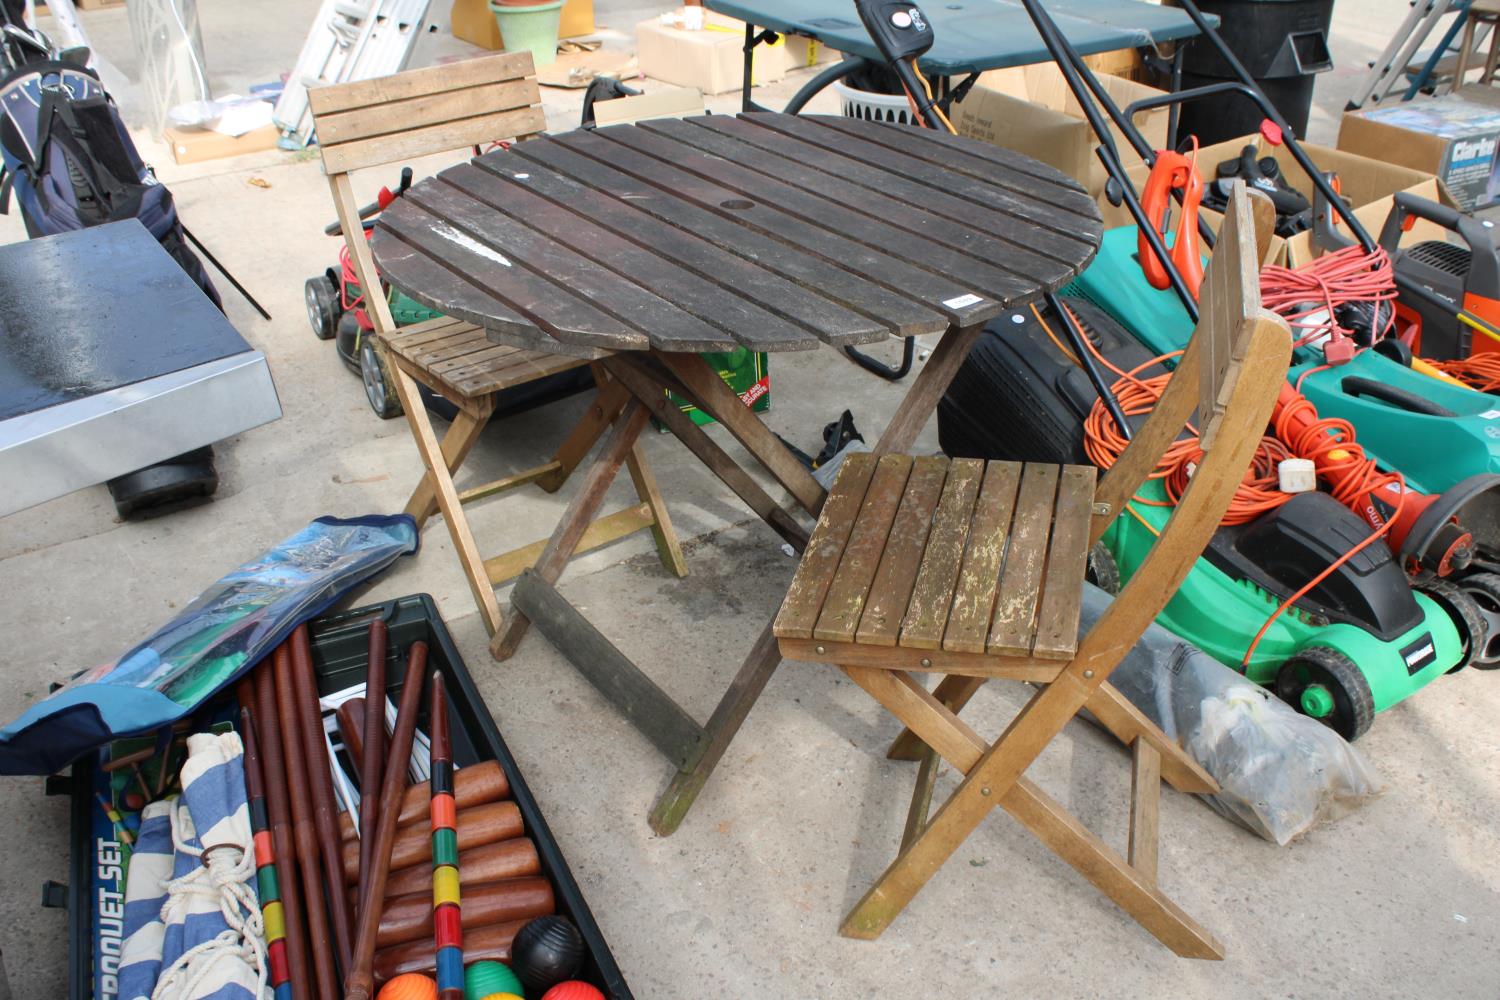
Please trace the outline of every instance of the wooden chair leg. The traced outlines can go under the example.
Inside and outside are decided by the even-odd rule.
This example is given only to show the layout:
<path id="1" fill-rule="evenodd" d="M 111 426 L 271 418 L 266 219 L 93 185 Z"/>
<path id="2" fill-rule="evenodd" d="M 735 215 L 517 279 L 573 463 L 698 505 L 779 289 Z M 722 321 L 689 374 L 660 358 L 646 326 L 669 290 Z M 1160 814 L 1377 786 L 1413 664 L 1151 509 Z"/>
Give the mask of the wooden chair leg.
<path id="1" fill-rule="evenodd" d="M 1143 741 L 1151 744 L 1158 754 L 1161 774 L 1173 788 L 1181 792 L 1195 794 L 1215 794 L 1220 790 L 1218 784 L 1184 749 L 1171 739 L 1151 720 L 1142 713 L 1111 684 L 1105 682 L 1089 698 L 1085 706 L 1098 722 L 1107 729 L 1126 747 L 1131 748 Z"/>
<path id="2" fill-rule="evenodd" d="M 916 733 L 967 778 L 922 832 L 903 851 L 843 922 L 842 935 L 868 939 L 877 937 L 995 805 L 1000 805 L 1052 850 L 1172 950 L 1183 957 L 1221 959 L 1224 951 L 1215 938 L 1159 891 L 1154 882 L 1109 847 L 1028 779 L 1021 777 L 1003 794 L 984 782 L 983 765 L 998 751 L 1000 742 L 991 747 L 920 684 L 902 672 L 844 666 L 844 671 Z"/>
<path id="3" fill-rule="evenodd" d="M 651 530 L 662 565 L 670 572 L 681 579 L 689 574 L 679 541 L 653 472 L 644 453 L 641 442 L 637 439 L 625 461 L 639 499 L 650 507 L 653 518 Z"/>
<path id="4" fill-rule="evenodd" d="M 1455 68 L 1455 73 L 1451 89 L 1455 91 L 1463 86 L 1468 67 L 1469 56 L 1472 49 L 1476 22 L 1472 16 L 1464 14 L 1465 22 Z"/>
<path id="5" fill-rule="evenodd" d="M 1128 845 L 1128 859 L 1131 866 L 1152 884 L 1156 884 L 1158 871 L 1159 806 L 1160 799 L 1161 759 L 1155 748 L 1142 738 L 1133 745 L 1133 757 L 1130 822 Z"/>
<path id="6" fill-rule="evenodd" d="M 400 366 L 393 366 L 392 375 L 419 453 L 435 490 L 435 502 L 443 517 L 454 543 L 462 568 L 488 632 L 494 634 L 501 621 L 499 608 L 472 533 L 461 505 L 446 460 L 420 396 L 417 384 Z"/>
<path id="7" fill-rule="evenodd" d="M 934 697 L 956 715 L 962 709 L 983 684 L 986 679 L 956 675 L 949 675 L 942 678 L 934 692 Z M 887 758 L 894 760 L 920 760 L 923 755 L 923 743 L 910 728 L 902 730 L 887 752 Z"/>
<path id="8" fill-rule="evenodd" d="M 595 517 L 611 484 L 634 446 L 649 417 L 644 407 L 632 400 L 626 406 L 615 423 L 600 453 L 586 471 L 583 485 L 566 507 L 561 519 L 533 569 L 547 584 L 555 584 L 586 530 Z M 501 662 L 513 655 L 529 625 L 527 618 L 513 607 L 502 626 L 493 635 L 490 646 L 491 655 Z"/>
<path id="9" fill-rule="evenodd" d="M 494 408 L 494 395 L 490 394 L 479 399 L 470 401 L 461 407 L 441 441 L 441 450 L 443 462 L 450 475 L 456 472 L 477 442 Z M 430 517 L 438 511 L 435 486 L 431 474 L 425 473 L 405 506 L 405 512 L 414 518 L 419 531 Z"/>
<path id="10" fill-rule="evenodd" d="M 1489 48 L 1483 72 L 1480 79 L 1481 84 L 1488 85 L 1492 83 L 1496 73 L 1497 64 L 1500 60 L 1500 19 L 1491 19 L 1491 31 Z"/>
<path id="11" fill-rule="evenodd" d="M 553 460 L 559 464 L 557 469 L 537 480 L 537 485 L 548 493 L 556 492 L 592 449 L 618 415 L 629 394 L 617 381 L 610 377 L 601 364 L 591 364 L 598 387 L 595 397 L 589 408 L 554 454 Z"/>

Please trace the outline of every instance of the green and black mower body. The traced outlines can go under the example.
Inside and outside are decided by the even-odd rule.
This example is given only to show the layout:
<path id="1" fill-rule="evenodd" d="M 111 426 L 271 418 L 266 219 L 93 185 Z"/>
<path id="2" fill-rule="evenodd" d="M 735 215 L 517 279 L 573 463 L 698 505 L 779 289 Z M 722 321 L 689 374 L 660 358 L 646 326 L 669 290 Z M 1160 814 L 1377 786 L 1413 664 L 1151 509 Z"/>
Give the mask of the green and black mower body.
<path id="1" fill-rule="evenodd" d="M 1353 740 L 1367 730 L 1376 713 L 1397 704 L 1443 674 L 1464 667 L 1483 645 L 1488 632 L 1469 599 L 1442 580 L 1416 589 L 1384 543 L 1368 545 L 1275 621 L 1245 663 L 1246 651 L 1279 604 L 1370 533 L 1369 525 L 1327 494 L 1309 492 L 1246 525 L 1220 528 L 1158 620 L 1167 628 Z M 984 331 L 938 407 L 940 443 L 948 455 L 1029 461 L 1085 462 L 1083 422 L 1099 396 L 1091 383 L 1029 312 L 1016 312 L 994 320 Z M 1107 531 L 1090 562 L 1099 578 L 1128 580 L 1139 567 L 1170 514 L 1160 482 L 1152 480 Z M 1063 297 L 1082 330 L 1114 366 L 1127 371 L 1149 363 L 1156 354 L 1130 336 L 1107 313 L 1086 299 Z M 1055 334 L 1061 318 L 1042 312 Z"/>

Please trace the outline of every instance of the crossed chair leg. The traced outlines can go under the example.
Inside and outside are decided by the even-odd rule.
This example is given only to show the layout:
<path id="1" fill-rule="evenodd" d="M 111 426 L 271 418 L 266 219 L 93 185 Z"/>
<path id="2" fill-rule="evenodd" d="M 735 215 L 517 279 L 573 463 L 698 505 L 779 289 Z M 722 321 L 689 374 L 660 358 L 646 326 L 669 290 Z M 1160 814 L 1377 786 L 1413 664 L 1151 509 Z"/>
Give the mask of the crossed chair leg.
<path id="1" fill-rule="evenodd" d="M 1163 894 L 1156 883 L 1157 804 L 1162 776 L 1184 791 L 1212 791 L 1216 783 L 1145 718 L 1119 708 L 1122 698 L 1105 684 L 1090 691 L 1065 673 L 1050 686 L 1039 691 L 994 744 L 987 744 L 944 700 L 964 702 L 983 681 L 947 677 L 934 694 L 906 672 L 844 665 L 841 669 L 909 728 L 892 748 L 892 756 L 909 756 L 924 746 L 966 776 L 959 787 L 927 822 L 925 801 L 908 821 L 907 837 L 898 856 L 844 920 L 841 934 L 869 940 L 878 937 L 992 809 L 1002 807 L 1053 851 L 1179 956 L 1221 960 L 1224 951 L 1216 939 Z M 1128 732 L 1133 752 L 1130 858 L 1120 856 L 1022 773 L 1079 708 L 1098 704 L 1118 729 Z M 931 765 L 923 768 L 929 796 Z M 919 782 L 917 800 L 925 794 Z"/>
<path id="2" fill-rule="evenodd" d="M 544 559 L 550 541 L 545 539 L 487 559 L 482 557 L 463 508 L 467 504 L 532 483 L 549 493 L 557 491 L 605 433 L 620 420 L 629 394 L 598 365 L 593 366 L 600 390 L 587 411 L 548 463 L 460 492 L 452 479 L 476 443 L 496 405 L 494 394 L 463 400 L 447 433 L 439 440 L 424 407 L 416 380 L 399 359 L 393 359 L 396 387 L 426 471 L 404 509 L 415 518 L 419 530 L 433 514 L 441 513 L 453 540 L 464 574 L 489 633 L 494 636 L 505 624 L 493 589 Z M 688 575 L 685 560 L 654 475 L 634 436 L 620 459 L 629 471 L 640 503 L 594 521 L 595 502 L 562 558 L 598 547 L 645 528 L 651 529 L 663 566 L 679 577 Z"/>

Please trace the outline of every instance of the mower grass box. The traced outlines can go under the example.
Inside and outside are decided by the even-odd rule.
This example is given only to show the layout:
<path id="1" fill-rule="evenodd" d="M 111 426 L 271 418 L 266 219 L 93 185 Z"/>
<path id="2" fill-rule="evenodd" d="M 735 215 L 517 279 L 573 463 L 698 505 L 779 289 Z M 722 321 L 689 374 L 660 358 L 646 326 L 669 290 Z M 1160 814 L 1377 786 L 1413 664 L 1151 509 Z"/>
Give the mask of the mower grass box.
<path id="1" fill-rule="evenodd" d="M 511 797 L 520 811 L 526 834 L 535 842 L 542 872 L 554 888 L 557 912 L 570 918 L 582 935 L 587 951 L 578 978 L 597 986 L 609 1000 L 630 1000 L 633 996 L 558 845 L 430 597 L 413 595 L 319 618 L 309 623 L 314 669 L 321 696 L 361 683 L 367 662 L 368 623 L 379 617 L 387 623 L 389 642 L 387 673 L 393 698 L 400 691 L 405 649 L 420 639 L 429 645 L 428 667 L 443 672 L 448 694 L 452 750 L 458 766 L 497 759 L 509 782 Z M 66 906 L 69 912 L 69 1000 L 116 1000 L 124 895 L 129 849 L 118 837 L 115 825 L 95 806 L 95 794 L 110 790 L 109 777 L 96 768 L 97 752 L 74 763 L 70 776 L 48 779 L 48 793 L 70 795 L 70 884 L 44 886 L 44 906 Z M 426 731 L 425 713 L 417 724 Z"/>
<path id="2" fill-rule="evenodd" d="M 1436 175 L 1448 191 L 1454 205 L 1467 213 L 1493 203 L 1500 197 L 1500 172 L 1496 172 L 1500 145 L 1500 101 L 1489 86 L 1469 86 L 1439 98 L 1418 100 L 1344 114 L 1338 141 L 1339 148 Z"/>
<path id="3" fill-rule="evenodd" d="M 1096 141 L 1081 108 L 1056 65 L 1046 64 L 986 71 L 965 98 L 954 106 L 953 123 L 962 135 L 1028 155 L 1058 169 L 1083 184 L 1094 198 L 1102 195 L 1106 176 L 1093 151 Z M 1098 78 L 1107 92 L 1122 107 L 1140 99 L 1161 95 L 1161 91 L 1120 77 L 1103 75 Z M 1137 116 L 1136 124 L 1155 149 L 1166 143 L 1168 111 L 1162 107 Z M 1122 133 L 1114 129 L 1114 142 L 1123 149 L 1130 148 Z"/>

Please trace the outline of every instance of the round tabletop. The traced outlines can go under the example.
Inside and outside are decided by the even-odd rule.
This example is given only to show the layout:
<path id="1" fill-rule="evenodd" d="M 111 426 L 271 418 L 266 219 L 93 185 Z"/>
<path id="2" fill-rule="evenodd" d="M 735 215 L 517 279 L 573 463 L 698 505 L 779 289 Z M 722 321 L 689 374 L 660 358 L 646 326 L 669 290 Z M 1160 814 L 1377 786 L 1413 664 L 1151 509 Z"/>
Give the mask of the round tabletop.
<path id="1" fill-rule="evenodd" d="M 1098 208 L 1082 187 L 1061 172 L 1022 155 L 947 133 L 847 118 L 750 113 L 658 120 L 543 136 L 453 167 L 417 184 L 382 213 L 371 241 L 382 276 L 423 305 L 482 326 L 498 342 L 578 354 L 623 350 L 704 351 L 784 351 L 866 343 L 981 323 L 1066 284 L 1093 258 L 1103 232 Z"/>

